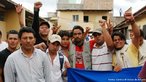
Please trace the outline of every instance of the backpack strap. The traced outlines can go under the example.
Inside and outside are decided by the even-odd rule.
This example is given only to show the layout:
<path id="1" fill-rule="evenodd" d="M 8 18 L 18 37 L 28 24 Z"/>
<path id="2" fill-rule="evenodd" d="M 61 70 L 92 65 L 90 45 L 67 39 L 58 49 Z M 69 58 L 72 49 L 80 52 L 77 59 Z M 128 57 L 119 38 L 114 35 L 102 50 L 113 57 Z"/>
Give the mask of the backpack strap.
<path id="1" fill-rule="evenodd" d="M 59 55 L 60 67 L 61 73 L 62 71 L 64 59 L 64 57 L 62 53 L 60 52 L 59 51 Z"/>

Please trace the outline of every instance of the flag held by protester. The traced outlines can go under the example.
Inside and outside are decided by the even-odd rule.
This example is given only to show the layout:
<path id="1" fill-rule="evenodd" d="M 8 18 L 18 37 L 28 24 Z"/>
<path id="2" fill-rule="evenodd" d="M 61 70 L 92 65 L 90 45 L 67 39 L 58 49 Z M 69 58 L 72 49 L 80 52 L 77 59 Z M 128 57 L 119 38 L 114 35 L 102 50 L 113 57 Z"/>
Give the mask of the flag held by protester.
<path id="1" fill-rule="evenodd" d="M 141 68 L 142 67 L 137 67 L 133 68 L 129 68 L 123 69 L 123 70 L 119 72 L 111 71 L 98 71 L 84 70 L 73 68 L 68 69 L 67 73 L 68 77 L 68 82 L 118 82 L 116 81 L 122 82 L 120 81 L 125 82 L 139 82 L 141 81 L 139 77 L 138 79 L 138 73 L 140 72 Z"/>

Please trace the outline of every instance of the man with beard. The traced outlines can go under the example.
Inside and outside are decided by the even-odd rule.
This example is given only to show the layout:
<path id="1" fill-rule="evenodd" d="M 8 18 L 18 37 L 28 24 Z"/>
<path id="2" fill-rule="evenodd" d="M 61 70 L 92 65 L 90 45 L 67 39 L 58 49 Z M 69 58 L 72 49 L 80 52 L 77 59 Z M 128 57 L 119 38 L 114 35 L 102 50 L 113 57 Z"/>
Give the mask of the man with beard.
<path id="1" fill-rule="evenodd" d="M 94 36 L 95 43 L 94 43 L 92 51 L 92 70 L 96 70 L 107 71 L 112 70 L 112 53 L 111 53 L 114 48 L 113 46 L 113 42 L 111 37 L 108 31 L 107 30 L 108 27 L 107 26 L 106 21 L 102 20 L 99 21 L 101 27 L 103 28 L 100 28 L 100 27 L 95 30 L 94 31 L 92 35 Z"/>
<path id="2" fill-rule="evenodd" d="M 69 56 L 69 60 L 71 65 L 71 67 L 75 68 L 84 69 L 91 69 L 91 58 L 89 42 L 88 41 L 84 41 L 84 29 L 80 26 L 74 26 L 72 30 L 73 38 L 73 42 L 70 42 Z"/>

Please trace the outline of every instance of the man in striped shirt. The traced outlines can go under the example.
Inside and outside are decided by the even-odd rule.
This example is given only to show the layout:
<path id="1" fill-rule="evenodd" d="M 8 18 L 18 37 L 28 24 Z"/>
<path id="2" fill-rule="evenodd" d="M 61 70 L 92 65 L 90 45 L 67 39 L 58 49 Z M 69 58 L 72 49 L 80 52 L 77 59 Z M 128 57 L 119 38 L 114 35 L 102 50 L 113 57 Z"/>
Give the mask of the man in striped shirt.
<path id="1" fill-rule="evenodd" d="M 108 27 L 107 26 L 106 21 L 102 20 L 99 21 L 101 27 L 103 28 L 97 28 L 93 33 L 94 38 L 95 42 L 93 46 L 92 53 L 92 70 L 96 70 L 105 71 L 112 70 L 112 56 L 111 52 L 113 49 L 113 42 L 111 37 L 108 31 L 107 30 Z"/>

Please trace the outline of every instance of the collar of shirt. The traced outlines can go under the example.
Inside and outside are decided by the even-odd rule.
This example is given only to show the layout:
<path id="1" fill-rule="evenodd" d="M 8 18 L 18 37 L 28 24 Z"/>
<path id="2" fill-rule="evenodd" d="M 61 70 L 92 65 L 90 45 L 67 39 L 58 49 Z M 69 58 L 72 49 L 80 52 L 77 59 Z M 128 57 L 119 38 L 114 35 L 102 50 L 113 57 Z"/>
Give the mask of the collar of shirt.
<path id="1" fill-rule="evenodd" d="M 19 50 L 21 54 L 22 55 L 27 58 L 29 58 L 22 50 L 21 47 Z M 34 57 L 32 56 L 35 56 L 37 52 L 36 53 L 36 48 L 34 48 L 34 50 L 31 57 L 30 56 L 30 59 Z"/>
<path id="2" fill-rule="evenodd" d="M 98 47 L 100 49 L 106 46 L 106 45 L 105 41 L 101 46 Z M 93 47 L 93 48 L 97 48 L 96 46 L 96 42 Z"/>
<path id="3" fill-rule="evenodd" d="M 49 60 L 51 58 L 49 52 L 48 48 L 46 51 L 47 56 L 48 54 Z M 56 52 L 58 53 L 57 54 L 55 58 L 59 55 L 60 54 L 58 54 L 60 50 Z"/>
<path id="4" fill-rule="evenodd" d="M 128 45 L 125 44 L 123 48 L 119 50 L 115 51 L 118 52 L 123 53 L 127 51 L 128 49 Z"/>
<path id="5" fill-rule="evenodd" d="M 53 63 L 54 65 L 56 61 L 57 62 L 59 59 L 59 55 L 57 51 L 57 54 L 54 59 L 53 62 L 52 61 L 51 57 L 48 52 L 48 54 L 47 54 L 50 62 Z"/>

